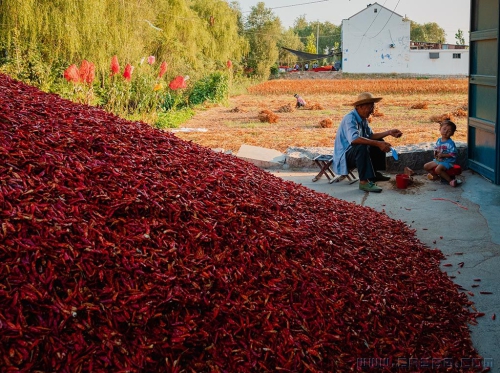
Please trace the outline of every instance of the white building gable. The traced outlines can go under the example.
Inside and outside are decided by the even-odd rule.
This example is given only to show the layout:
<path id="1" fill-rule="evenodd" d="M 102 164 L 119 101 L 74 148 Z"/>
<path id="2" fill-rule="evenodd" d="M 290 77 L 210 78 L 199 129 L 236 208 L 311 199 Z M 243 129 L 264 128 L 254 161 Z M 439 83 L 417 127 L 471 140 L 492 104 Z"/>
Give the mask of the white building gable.
<path id="1" fill-rule="evenodd" d="M 410 20 L 406 20 L 400 15 L 377 3 L 369 4 L 366 8 L 349 18 L 342 21 L 342 71 L 349 73 L 401 73 L 439 75 L 467 75 L 469 66 L 469 49 L 410 50 Z"/>
<path id="2" fill-rule="evenodd" d="M 407 73 L 410 59 L 410 20 L 404 20 L 402 16 L 378 4 L 374 3 L 369 5 L 363 10 L 348 19 L 342 21 L 342 71 L 350 73 Z"/>

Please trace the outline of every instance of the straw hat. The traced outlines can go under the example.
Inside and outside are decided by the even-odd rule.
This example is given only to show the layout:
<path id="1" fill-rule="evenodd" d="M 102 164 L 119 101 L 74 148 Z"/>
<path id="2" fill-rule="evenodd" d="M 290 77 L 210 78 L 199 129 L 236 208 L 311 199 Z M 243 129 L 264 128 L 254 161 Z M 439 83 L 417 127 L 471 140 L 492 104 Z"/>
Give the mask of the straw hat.
<path id="1" fill-rule="evenodd" d="M 375 103 L 380 101 L 381 99 L 382 101 L 382 97 L 374 97 L 372 93 L 368 92 L 364 92 L 360 94 L 359 93 L 357 100 L 351 105 L 356 106 L 361 105 L 369 103 Z"/>

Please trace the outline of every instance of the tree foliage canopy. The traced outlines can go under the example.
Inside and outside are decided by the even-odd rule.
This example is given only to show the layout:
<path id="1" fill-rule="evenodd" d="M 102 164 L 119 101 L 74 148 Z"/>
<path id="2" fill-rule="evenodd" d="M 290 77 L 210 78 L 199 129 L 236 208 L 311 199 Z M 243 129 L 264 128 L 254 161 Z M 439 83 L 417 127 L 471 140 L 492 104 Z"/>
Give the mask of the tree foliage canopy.
<path id="1" fill-rule="evenodd" d="M 455 33 L 456 44 L 459 45 L 465 45 L 465 39 L 463 31 L 460 29 L 459 28 L 456 34 Z"/>
<path id="2" fill-rule="evenodd" d="M 249 51 L 248 55 L 247 66 L 253 69 L 258 76 L 265 77 L 269 75 L 270 68 L 274 65 L 277 60 L 279 55 L 278 48 L 278 41 L 283 30 L 279 18 L 275 16 L 271 10 L 265 7 L 263 1 L 256 4 L 258 5 L 252 7 L 244 25 L 245 33 L 249 43 Z"/>
<path id="3" fill-rule="evenodd" d="M 422 24 L 416 23 L 418 22 L 411 21 L 410 26 L 410 39 L 417 42 L 440 43 L 444 43 L 446 40 L 446 34 L 444 29 L 440 27 L 437 23 L 433 22 Z"/>
<path id="4" fill-rule="evenodd" d="M 271 67 L 278 62 L 290 65 L 298 61 L 297 57 L 285 51 L 281 47 L 321 54 L 326 54 L 341 43 L 341 27 L 328 22 L 308 22 L 304 15 L 295 20 L 293 27 L 287 29 L 283 27 L 279 18 L 262 2 L 251 8 L 251 12 L 244 17 L 237 1 L 205 0 L 134 0 L 130 1 L 98 0 L 0 0 L 0 66 L 3 70 L 20 79 L 40 86 L 61 78 L 62 72 L 68 65 L 78 63 L 84 59 L 91 61 L 96 65 L 98 75 L 102 77 L 109 73 L 110 58 L 115 54 L 121 63 L 136 65 L 146 56 L 154 55 L 157 59 L 168 62 L 168 75 L 187 74 L 196 79 L 205 75 L 207 71 L 213 71 L 225 66 L 230 59 L 241 72 L 244 68 L 263 78 L 268 78 Z M 410 38 L 415 41 L 434 42 L 445 42 L 446 33 L 435 23 L 418 24 L 412 21 Z M 464 38 L 460 31 L 455 36 L 460 43 Z"/>
<path id="5" fill-rule="evenodd" d="M 118 60 L 137 64 L 144 56 L 153 55 L 169 63 L 169 71 L 183 73 L 188 68 L 191 75 L 203 74 L 206 69 L 224 65 L 227 60 L 239 61 L 246 50 L 246 41 L 241 35 L 238 21 L 242 14 L 230 4 L 216 0 L 152 0 L 130 1 L 102 0 L 1 0 L 0 5 L 0 50 L 4 58 L 0 63 L 11 62 L 14 70 L 22 71 L 25 63 L 36 63 L 42 66 L 68 65 L 86 59 L 91 61 L 103 72 L 108 70 L 111 56 L 118 55 Z"/>

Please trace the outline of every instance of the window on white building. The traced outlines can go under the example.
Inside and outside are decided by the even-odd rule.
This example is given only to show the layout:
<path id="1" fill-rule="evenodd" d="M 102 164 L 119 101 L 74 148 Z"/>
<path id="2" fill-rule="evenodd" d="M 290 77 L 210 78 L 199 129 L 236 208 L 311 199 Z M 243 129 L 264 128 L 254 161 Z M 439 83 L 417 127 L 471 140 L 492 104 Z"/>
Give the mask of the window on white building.
<path id="1" fill-rule="evenodd" d="M 429 58 L 432 59 L 438 59 L 439 57 L 439 52 L 430 52 L 429 54 Z"/>
<path id="2" fill-rule="evenodd" d="M 378 11 L 378 9 L 376 8 L 374 8 L 374 13 L 377 13 Z"/>
<path id="3" fill-rule="evenodd" d="M 461 53 L 453 53 L 453 59 L 461 59 Z"/>

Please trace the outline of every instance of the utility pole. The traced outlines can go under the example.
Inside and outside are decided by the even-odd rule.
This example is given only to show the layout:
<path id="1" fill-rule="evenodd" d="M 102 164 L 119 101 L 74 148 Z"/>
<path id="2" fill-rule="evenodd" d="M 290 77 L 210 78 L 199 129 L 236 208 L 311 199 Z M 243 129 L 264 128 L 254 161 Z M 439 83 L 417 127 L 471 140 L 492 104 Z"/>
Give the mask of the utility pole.
<path id="1" fill-rule="evenodd" d="M 319 20 L 318 18 L 317 25 L 317 49 L 316 54 L 319 54 Z"/>

